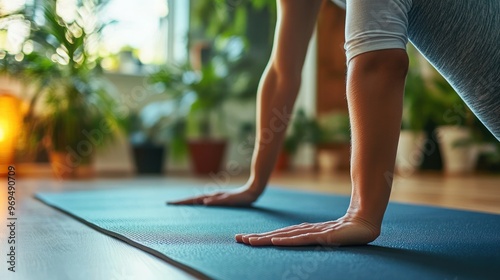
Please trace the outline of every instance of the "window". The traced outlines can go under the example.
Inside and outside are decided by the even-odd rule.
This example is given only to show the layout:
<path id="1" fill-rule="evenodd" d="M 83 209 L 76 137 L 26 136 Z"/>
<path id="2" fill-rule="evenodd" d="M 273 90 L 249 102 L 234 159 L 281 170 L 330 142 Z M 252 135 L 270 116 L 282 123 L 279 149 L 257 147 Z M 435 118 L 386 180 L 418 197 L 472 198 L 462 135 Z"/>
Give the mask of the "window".
<path id="1" fill-rule="evenodd" d="M 140 64 L 163 64 L 167 62 L 181 61 L 185 61 L 187 57 L 187 38 L 189 23 L 189 1 L 183 0 L 110 0 L 106 7 L 102 12 L 102 18 L 104 22 L 114 21 L 103 30 L 101 55 L 105 56 L 112 55 L 118 55 L 121 51 L 120 60 L 126 60 L 128 55 L 140 60 Z"/>
<path id="2" fill-rule="evenodd" d="M 97 20 L 110 23 L 103 29 L 98 51 L 99 55 L 104 58 L 103 67 L 108 70 L 120 71 L 128 64 L 133 66 L 131 72 L 137 72 L 140 65 L 160 65 L 169 62 L 185 62 L 188 55 L 187 45 L 189 22 L 189 1 L 183 0 L 109 0 L 98 14 L 85 14 L 85 9 L 76 9 L 81 0 L 57 0 L 57 14 L 67 22 L 73 21 L 76 17 L 76 13 L 84 13 L 83 17 L 87 22 Z M 19 61 L 23 56 L 22 50 L 26 53 L 30 52 L 30 44 L 25 43 L 30 31 L 29 23 L 20 16 L 20 18 L 5 18 L 4 15 L 20 10 L 27 5 L 36 4 L 39 0 L 0 0 L 0 31 L 0 59 L 7 53 L 14 54 L 19 54 Z"/>

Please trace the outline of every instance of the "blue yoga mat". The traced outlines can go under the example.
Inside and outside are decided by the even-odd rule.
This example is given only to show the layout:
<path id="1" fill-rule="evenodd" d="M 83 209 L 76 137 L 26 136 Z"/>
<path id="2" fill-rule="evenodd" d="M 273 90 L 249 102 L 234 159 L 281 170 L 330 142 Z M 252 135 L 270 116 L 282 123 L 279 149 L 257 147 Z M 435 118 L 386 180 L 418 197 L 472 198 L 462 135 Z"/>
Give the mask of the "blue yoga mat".
<path id="1" fill-rule="evenodd" d="M 304 222 L 318 222 L 336 219 L 344 214 L 349 202 L 349 197 L 269 188 L 253 208 L 238 208 L 191 206 L 167 206 L 164 202 L 200 194 L 201 187 L 164 188 L 154 187 L 138 187 L 131 189 L 109 189 L 55 193 L 37 193 L 36 198 L 68 214 L 103 233 L 113 236 L 182 268 L 200 278 L 227 279 L 385 279 L 499 279 L 500 271 L 500 215 L 487 214 L 439 208 L 390 203 L 385 217 L 381 236 L 368 246 L 343 247 L 253 247 L 235 243 L 234 234 L 261 232 Z"/>

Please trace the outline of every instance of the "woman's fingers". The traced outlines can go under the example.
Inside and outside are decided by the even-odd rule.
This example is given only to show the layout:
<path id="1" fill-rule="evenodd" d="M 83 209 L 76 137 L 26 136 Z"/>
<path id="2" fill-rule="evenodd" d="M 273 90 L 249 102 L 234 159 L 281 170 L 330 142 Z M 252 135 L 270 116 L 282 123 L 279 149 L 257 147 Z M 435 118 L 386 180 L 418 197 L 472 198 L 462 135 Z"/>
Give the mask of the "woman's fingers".
<path id="1" fill-rule="evenodd" d="M 284 233 L 299 229 L 304 229 L 311 228 L 315 225 L 307 223 L 302 223 L 302 224 L 290 226 L 283 228 L 263 233 L 255 234 L 237 234 L 235 237 L 236 241 L 242 243 L 249 243 L 248 240 L 250 238 L 257 237 L 261 237 L 275 234 Z"/>
<path id="2" fill-rule="evenodd" d="M 267 232 L 256 234 L 251 234 L 254 236 L 261 236 L 273 234 L 283 232 L 287 232 L 292 230 L 301 229 L 310 228 L 314 227 L 314 224 L 305 223 L 301 223 L 303 224 L 289 226 L 287 227 L 282 228 Z"/>
<path id="3" fill-rule="evenodd" d="M 167 204 L 172 205 L 203 205 L 205 199 L 220 195 L 220 193 L 215 193 L 217 194 L 204 195 L 190 198 L 182 200 L 177 201 L 167 202 Z"/>
<path id="4" fill-rule="evenodd" d="M 306 233 L 294 236 L 286 237 L 276 237 L 271 239 L 272 245 L 277 246 L 298 246 L 315 245 L 319 244 L 320 245 L 331 245 L 338 246 L 338 244 L 329 243 L 326 238 L 327 232 L 317 232 L 313 233 Z"/>
<path id="5" fill-rule="evenodd" d="M 231 206 L 242 205 L 249 204 L 245 201 L 238 200 L 238 198 L 233 195 L 229 194 L 222 194 L 220 195 L 219 195 L 208 197 L 203 200 L 203 204 L 209 206 Z"/>
<path id="6" fill-rule="evenodd" d="M 252 204 L 259 196 L 249 191 L 241 190 L 243 191 L 236 191 L 220 192 L 212 194 L 199 196 L 177 201 L 167 202 L 167 204 L 176 205 L 195 205 L 218 206 L 248 206 Z"/>
<path id="7" fill-rule="evenodd" d="M 243 240 L 243 236 L 246 234 L 236 234 L 235 237 L 236 242 L 239 243 L 244 243 Z"/>
<path id="8" fill-rule="evenodd" d="M 303 224 L 289 227 L 261 234 L 249 234 L 245 235 L 241 234 L 235 235 L 238 242 L 254 246 L 294 246 L 317 245 L 337 246 L 350 245 L 362 245 L 367 244 L 375 240 L 380 235 L 380 226 L 376 227 L 365 220 L 357 217 L 345 217 L 334 221 L 312 224 Z"/>
<path id="9" fill-rule="evenodd" d="M 309 232 L 306 230 L 297 230 L 297 232 L 291 233 L 287 236 L 283 233 L 280 235 L 270 236 L 258 238 L 253 237 L 249 239 L 249 242 L 239 242 L 241 243 L 245 243 L 249 245 L 256 246 L 295 246 L 318 245 L 329 245 L 336 246 L 340 245 L 335 243 L 327 236 L 329 232 L 324 230 L 322 231 Z"/>
<path id="10" fill-rule="evenodd" d="M 315 228 L 307 228 L 291 230 L 287 232 L 281 232 L 262 236 L 256 237 L 251 237 L 247 239 L 245 243 L 247 243 L 253 246 L 262 246 L 273 245 L 272 240 L 273 239 L 275 238 L 290 237 L 298 236 L 309 233 L 315 233 L 320 232 L 324 229 L 317 227 Z"/>
<path id="11" fill-rule="evenodd" d="M 167 202 L 167 204 L 172 205 L 199 205 L 203 204 L 203 200 L 204 200 L 206 196 L 200 196 L 202 197 L 197 197 L 185 199 L 184 200 L 174 201 Z"/>

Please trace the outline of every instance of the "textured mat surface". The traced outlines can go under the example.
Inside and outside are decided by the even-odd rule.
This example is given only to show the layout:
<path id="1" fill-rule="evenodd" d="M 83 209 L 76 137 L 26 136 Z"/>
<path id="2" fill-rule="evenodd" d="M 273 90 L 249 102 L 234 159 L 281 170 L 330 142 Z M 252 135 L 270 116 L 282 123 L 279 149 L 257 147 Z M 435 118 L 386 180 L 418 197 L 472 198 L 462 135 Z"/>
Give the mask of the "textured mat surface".
<path id="1" fill-rule="evenodd" d="M 194 206 L 166 206 L 165 201 L 200 194 L 201 187 L 166 188 L 148 187 L 140 187 L 132 189 L 122 189 L 79 191 L 60 193 L 38 193 L 36 197 L 47 204 L 59 209 L 95 228 L 175 264 L 199 277 L 222 279 L 422 279 L 496 279 L 500 273 L 500 215 L 495 215 L 428 207 L 391 203 L 388 208 L 383 227 L 382 235 L 369 246 L 331 248 L 315 246 L 294 248 L 282 247 L 266 247 L 254 248 L 234 242 L 234 235 L 238 233 L 266 231 L 303 222 L 319 222 L 333 219 L 343 215 L 349 203 L 348 197 L 290 191 L 270 188 L 253 208 L 234 208 Z"/>

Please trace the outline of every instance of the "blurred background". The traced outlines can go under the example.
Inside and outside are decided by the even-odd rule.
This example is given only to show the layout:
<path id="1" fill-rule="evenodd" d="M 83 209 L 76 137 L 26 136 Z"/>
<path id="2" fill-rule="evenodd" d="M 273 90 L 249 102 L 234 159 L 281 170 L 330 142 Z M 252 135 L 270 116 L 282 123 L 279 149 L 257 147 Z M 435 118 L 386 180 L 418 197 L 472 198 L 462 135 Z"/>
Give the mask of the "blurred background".
<path id="1" fill-rule="evenodd" d="M 104 177 L 165 176 L 243 176 L 249 172 L 255 134 L 255 100 L 260 77 L 270 55 L 276 19 L 276 0 L 107 0 L 1 0 L 0 8 L 0 173 L 5 173 L 8 165 L 15 164 L 19 176 L 53 178 L 60 180 Z M 409 43 L 410 69 L 406 85 L 402 129 L 397 159 L 397 173 L 402 176 L 429 173 L 439 176 L 449 176 L 500 173 L 500 147 L 498 142 L 473 115 L 450 86 Z M 345 11 L 326 0 L 323 6 L 307 57 L 298 102 L 274 172 L 283 176 L 305 172 L 311 174 L 349 173 L 350 130 L 345 93 L 346 64 L 343 46 Z"/>

